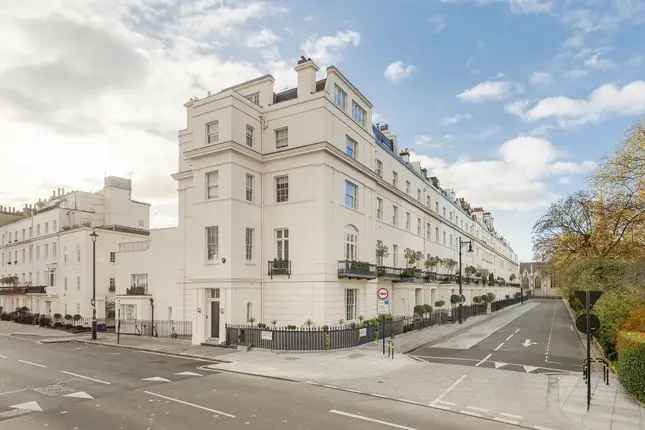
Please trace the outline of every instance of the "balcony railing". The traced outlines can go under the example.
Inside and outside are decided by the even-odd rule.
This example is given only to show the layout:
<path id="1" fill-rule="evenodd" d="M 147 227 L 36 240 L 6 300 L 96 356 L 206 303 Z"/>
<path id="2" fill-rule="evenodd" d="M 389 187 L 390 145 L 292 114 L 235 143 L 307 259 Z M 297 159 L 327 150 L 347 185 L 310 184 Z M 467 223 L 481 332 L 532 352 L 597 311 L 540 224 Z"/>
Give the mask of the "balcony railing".
<path id="1" fill-rule="evenodd" d="M 401 268 L 385 266 L 379 265 L 381 266 L 377 266 L 377 277 L 387 279 L 401 279 L 401 273 L 402 269 Z"/>
<path id="2" fill-rule="evenodd" d="M 377 276 L 376 266 L 367 262 L 344 260 L 340 260 L 338 263 L 338 278 L 359 279 L 375 279 Z"/>
<path id="3" fill-rule="evenodd" d="M 35 294 L 46 294 L 46 286 L 11 286 L 9 287 L 0 287 L 0 295 L 14 295 Z"/>
<path id="4" fill-rule="evenodd" d="M 148 295 L 148 287 L 146 286 L 133 286 L 131 287 L 126 289 L 126 295 Z"/>
<path id="5" fill-rule="evenodd" d="M 268 260 L 268 274 L 272 279 L 274 275 L 287 275 L 290 279 L 291 271 L 291 260 Z"/>

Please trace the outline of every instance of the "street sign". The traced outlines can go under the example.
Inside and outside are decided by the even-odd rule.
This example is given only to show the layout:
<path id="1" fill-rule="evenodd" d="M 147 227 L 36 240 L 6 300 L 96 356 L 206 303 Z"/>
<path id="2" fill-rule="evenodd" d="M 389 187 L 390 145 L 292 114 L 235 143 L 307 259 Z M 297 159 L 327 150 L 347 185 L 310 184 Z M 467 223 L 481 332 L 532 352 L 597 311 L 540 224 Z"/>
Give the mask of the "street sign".
<path id="1" fill-rule="evenodd" d="M 382 300 L 384 300 L 388 298 L 389 297 L 389 293 L 387 289 L 383 288 L 379 288 L 377 291 L 377 297 Z"/>
<path id="2" fill-rule="evenodd" d="M 261 330 L 261 339 L 264 340 L 272 341 L 273 339 L 273 332 L 271 331 L 267 331 L 263 330 L 262 332 Z"/>
<path id="3" fill-rule="evenodd" d="M 599 299 L 603 292 L 599 291 L 589 291 L 590 308 L 592 308 L 597 300 Z M 586 304 L 586 291 L 584 290 L 576 290 L 575 293 L 576 296 L 582 305 L 585 306 Z"/>
<path id="4" fill-rule="evenodd" d="M 587 328 L 587 314 L 582 314 L 576 318 L 576 327 L 580 332 L 584 333 L 588 333 Z M 599 330 L 600 326 L 600 322 L 598 317 L 594 314 L 589 314 L 589 321 L 590 333 L 595 333 Z"/>

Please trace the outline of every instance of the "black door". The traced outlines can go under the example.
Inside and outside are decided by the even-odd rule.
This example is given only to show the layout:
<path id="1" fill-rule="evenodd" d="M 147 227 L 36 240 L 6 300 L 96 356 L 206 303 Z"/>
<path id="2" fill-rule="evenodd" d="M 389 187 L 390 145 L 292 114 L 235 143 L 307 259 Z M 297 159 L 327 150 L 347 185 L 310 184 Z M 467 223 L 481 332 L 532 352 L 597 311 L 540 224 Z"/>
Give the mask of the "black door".
<path id="1" fill-rule="evenodd" d="M 219 338 L 219 324 L 220 318 L 219 301 L 211 301 L 211 338 Z"/>

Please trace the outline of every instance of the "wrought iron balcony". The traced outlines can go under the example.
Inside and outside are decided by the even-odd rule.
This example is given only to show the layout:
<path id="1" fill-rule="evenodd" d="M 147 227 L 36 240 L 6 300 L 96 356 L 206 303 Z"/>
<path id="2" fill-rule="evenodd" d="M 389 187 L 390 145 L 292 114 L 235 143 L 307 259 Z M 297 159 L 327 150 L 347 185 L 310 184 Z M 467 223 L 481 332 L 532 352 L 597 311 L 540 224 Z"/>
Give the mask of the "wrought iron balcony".
<path id="1" fill-rule="evenodd" d="M 374 279 L 377 277 L 376 266 L 367 262 L 346 260 L 340 260 L 338 263 L 338 278 L 359 279 Z"/>
<path id="2" fill-rule="evenodd" d="M 147 286 L 133 286 L 131 287 L 126 289 L 126 295 L 148 295 L 148 290 Z"/>
<path id="3" fill-rule="evenodd" d="M 377 277 L 387 279 L 401 279 L 401 274 L 402 268 L 383 266 L 376 266 Z"/>
<path id="4" fill-rule="evenodd" d="M 268 260 L 268 274 L 272 279 L 274 275 L 287 275 L 290 279 L 291 271 L 291 260 Z"/>

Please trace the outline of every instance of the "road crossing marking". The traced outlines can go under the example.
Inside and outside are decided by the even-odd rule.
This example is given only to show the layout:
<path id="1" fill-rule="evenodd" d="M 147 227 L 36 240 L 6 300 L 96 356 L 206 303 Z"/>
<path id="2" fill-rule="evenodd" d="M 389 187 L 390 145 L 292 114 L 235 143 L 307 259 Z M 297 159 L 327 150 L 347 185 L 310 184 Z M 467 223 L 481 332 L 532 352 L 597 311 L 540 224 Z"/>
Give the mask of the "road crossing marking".
<path id="1" fill-rule="evenodd" d="M 195 372 L 187 371 L 182 371 L 184 372 L 180 372 L 174 373 L 175 375 L 184 376 L 203 376 L 200 374 Z"/>
<path id="2" fill-rule="evenodd" d="M 504 344 L 504 342 L 503 342 L 497 346 L 494 350 L 494 351 L 498 351 Z"/>
<path id="3" fill-rule="evenodd" d="M 531 339 L 528 338 L 524 340 L 523 346 L 525 347 L 529 347 L 533 345 L 537 345 L 539 343 L 535 342 L 532 342 Z"/>
<path id="4" fill-rule="evenodd" d="M 511 334 L 504 340 L 506 341 L 510 340 L 514 335 L 515 334 Z"/>
<path id="5" fill-rule="evenodd" d="M 60 372 L 71 376 L 72 376 L 98 383 L 102 384 L 109 385 L 112 383 L 110 382 L 98 379 L 68 371 L 64 370 Z"/>
<path id="6" fill-rule="evenodd" d="M 459 378 L 450 386 L 439 395 L 434 401 L 430 403 L 432 405 L 439 402 L 448 394 L 460 383 L 467 377 L 466 373 Z"/>
<path id="7" fill-rule="evenodd" d="M 178 399 L 170 397 L 157 393 L 148 391 L 144 391 L 144 393 L 154 396 L 181 404 L 210 412 L 219 415 L 225 416 L 231 418 L 236 418 L 235 415 L 224 412 L 203 406 L 192 403 Z"/>
<path id="8" fill-rule="evenodd" d="M 91 395 L 83 391 L 79 391 L 79 392 L 72 393 L 64 395 L 63 397 L 75 398 L 84 399 L 95 399 Z"/>
<path id="9" fill-rule="evenodd" d="M 42 364 L 29 361 L 23 360 L 16 360 L 21 363 L 29 365 L 43 368 L 47 368 L 47 366 Z"/>
<path id="10" fill-rule="evenodd" d="M 495 361 L 494 364 L 495 369 L 499 369 L 498 368 L 506 366 L 509 363 L 499 362 Z"/>
<path id="11" fill-rule="evenodd" d="M 140 379 L 144 381 L 155 382 L 171 382 L 171 380 L 162 377 L 156 376 L 152 377 L 144 378 Z"/>
<path id="12" fill-rule="evenodd" d="M 489 354 L 477 363 L 476 362 L 475 367 L 478 367 L 486 361 L 493 355 L 489 353 Z"/>
<path id="13" fill-rule="evenodd" d="M 31 402 L 27 402 L 9 406 L 9 408 L 13 409 L 17 409 L 31 411 L 36 411 L 41 412 L 43 411 L 39 404 L 35 401 L 29 401 Z"/>
<path id="14" fill-rule="evenodd" d="M 373 418 L 367 417 L 362 415 L 354 414 L 333 409 L 331 409 L 328 413 L 344 416 L 361 420 L 379 424 L 395 428 L 407 430 L 415 430 L 414 428 L 393 423 Z"/>

